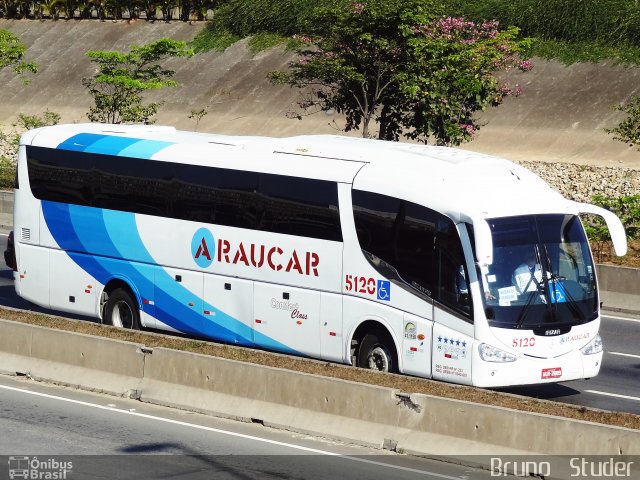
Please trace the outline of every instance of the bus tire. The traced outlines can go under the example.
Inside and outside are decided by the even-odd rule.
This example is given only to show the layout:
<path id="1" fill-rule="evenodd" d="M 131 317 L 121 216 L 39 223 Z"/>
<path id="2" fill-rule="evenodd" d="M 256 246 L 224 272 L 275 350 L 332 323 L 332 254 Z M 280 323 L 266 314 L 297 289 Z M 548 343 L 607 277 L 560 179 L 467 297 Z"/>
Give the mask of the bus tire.
<path id="1" fill-rule="evenodd" d="M 104 323 L 120 328 L 136 330 L 140 329 L 139 311 L 136 303 L 133 299 L 130 293 L 126 290 L 121 288 L 116 288 L 109 296 L 105 305 L 104 314 Z"/>
<path id="2" fill-rule="evenodd" d="M 382 330 L 378 329 L 371 331 L 364 335 L 358 349 L 357 360 L 357 365 L 362 368 L 392 373 L 397 371 L 397 363 L 395 349 L 393 342 L 388 334 Z"/>

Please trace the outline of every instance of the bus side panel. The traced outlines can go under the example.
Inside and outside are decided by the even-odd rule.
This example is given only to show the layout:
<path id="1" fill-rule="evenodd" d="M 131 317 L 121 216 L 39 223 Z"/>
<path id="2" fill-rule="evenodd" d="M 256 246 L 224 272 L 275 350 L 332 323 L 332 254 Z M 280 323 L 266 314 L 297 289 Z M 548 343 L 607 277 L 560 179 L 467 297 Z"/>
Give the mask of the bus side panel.
<path id="1" fill-rule="evenodd" d="M 202 272 L 164 267 L 154 267 L 155 277 L 155 314 L 158 328 L 206 337 L 213 340 L 245 345 L 253 345 L 253 333 L 250 326 L 252 309 L 253 282 L 249 281 L 204 274 Z"/>
<path id="2" fill-rule="evenodd" d="M 67 253 L 61 250 L 51 249 L 50 254 L 50 286 L 51 308 L 89 316 L 97 316 L 97 297 L 103 289 L 96 279 L 78 266 L 82 261 L 79 257 L 86 256 L 81 254 Z"/>
<path id="3" fill-rule="evenodd" d="M 402 338 L 403 373 L 426 377 L 431 377 L 431 358 L 432 336 L 433 322 L 423 318 L 405 312 L 404 317 L 403 340 Z"/>
<path id="4" fill-rule="evenodd" d="M 49 261 L 50 250 L 33 245 L 16 242 L 16 252 L 19 259 L 18 262 L 19 271 L 15 274 L 15 285 L 17 294 L 23 298 L 45 308 L 50 308 L 49 270 Z"/>
<path id="5" fill-rule="evenodd" d="M 292 350 L 300 354 L 315 357 L 320 357 L 320 291 L 303 289 L 280 285 L 260 283 L 256 282 L 254 298 L 255 334 L 255 341 L 257 345 L 270 349 L 280 350 L 283 345 L 286 351 Z M 274 344 L 274 340 L 282 346 Z"/>
<path id="6" fill-rule="evenodd" d="M 450 328 L 440 323 L 435 323 L 433 330 L 433 378 L 450 382 L 462 384 L 471 385 L 472 381 L 472 355 L 474 344 L 474 340 L 473 336 L 464 334 Z M 436 317 L 444 315 L 447 315 L 443 312 L 437 312 Z"/>
<path id="7" fill-rule="evenodd" d="M 166 267 L 155 267 L 154 283 L 155 315 L 158 322 L 157 327 L 167 326 L 169 330 L 173 329 L 185 333 L 202 334 L 203 322 L 203 273 Z"/>
<path id="8" fill-rule="evenodd" d="M 333 241 L 217 225 L 210 225 L 188 221 L 154 217 L 136 214 L 136 240 L 144 246 L 154 263 L 219 275 L 249 279 L 259 282 L 293 285 L 297 287 L 337 292 L 340 291 L 342 242 Z"/>
<path id="9" fill-rule="evenodd" d="M 343 332 L 343 295 L 337 294 L 321 292 L 320 317 L 320 358 L 331 361 L 344 362 L 348 362 L 349 360 L 344 348 L 345 339 Z"/>
<path id="10" fill-rule="evenodd" d="M 207 336 L 213 336 L 222 324 L 235 337 L 231 341 L 239 345 L 254 346 L 253 321 L 253 281 L 215 275 L 204 274 L 204 293 L 203 330 Z"/>
<path id="11" fill-rule="evenodd" d="M 26 151 L 24 146 L 20 146 L 17 172 L 20 188 L 14 190 L 14 223 L 13 221 L 14 233 L 16 242 L 21 241 L 35 245 L 41 244 L 40 237 L 40 233 L 42 229 L 41 216 L 41 208 L 40 201 L 35 198 L 31 192 L 30 188 L 26 158 Z"/>

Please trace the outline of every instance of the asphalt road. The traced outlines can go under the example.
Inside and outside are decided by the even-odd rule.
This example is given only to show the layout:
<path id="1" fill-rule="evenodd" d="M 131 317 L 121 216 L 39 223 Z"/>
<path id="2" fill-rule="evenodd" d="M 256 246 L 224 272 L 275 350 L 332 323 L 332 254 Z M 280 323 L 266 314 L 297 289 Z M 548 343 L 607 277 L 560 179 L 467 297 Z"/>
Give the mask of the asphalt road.
<path id="1" fill-rule="evenodd" d="M 538 386 L 518 387 L 499 390 L 517 394 L 614 411 L 619 411 L 640 414 L 640 317 L 624 316 L 616 316 L 604 314 L 600 333 L 603 338 L 605 351 L 602 368 L 599 375 L 593 379 Z M 35 306 L 17 296 L 14 291 L 12 273 L 4 264 L 2 259 L 0 269 L 0 305 L 52 314 L 68 315 Z M 0 234 L 0 251 L 4 251 L 6 243 L 6 234 Z"/>
<path id="2" fill-rule="evenodd" d="M 468 467 L 310 437 L 272 429 L 259 425 L 231 421 L 72 389 L 37 383 L 24 379 L 1 376 L 0 381 L 0 455 L 7 455 L 7 460 L 0 462 L 0 478 L 5 478 L 12 458 L 14 468 L 22 456 L 46 465 L 39 470 L 50 470 L 49 465 L 69 467 L 66 478 L 73 479 L 231 479 L 235 480 L 264 479 L 292 480 L 383 479 L 388 480 L 421 479 L 484 480 L 490 478 L 489 472 Z"/>

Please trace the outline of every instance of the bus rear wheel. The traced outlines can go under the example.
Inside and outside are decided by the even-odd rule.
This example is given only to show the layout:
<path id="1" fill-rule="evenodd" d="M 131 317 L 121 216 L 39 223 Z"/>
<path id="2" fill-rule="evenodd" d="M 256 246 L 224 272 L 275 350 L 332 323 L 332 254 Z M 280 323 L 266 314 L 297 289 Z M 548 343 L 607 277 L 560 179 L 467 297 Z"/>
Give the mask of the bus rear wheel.
<path id="1" fill-rule="evenodd" d="M 104 323 L 112 325 L 119 328 L 138 330 L 140 328 L 139 311 L 136 303 L 128 292 L 121 288 L 116 288 L 109 296 L 105 305 L 104 314 Z"/>
<path id="2" fill-rule="evenodd" d="M 381 330 L 374 330 L 364 335 L 358 349 L 357 365 L 362 368 L 392 373 L 397 371 L 395 348 L 391 339 L 387 333 Z"/>

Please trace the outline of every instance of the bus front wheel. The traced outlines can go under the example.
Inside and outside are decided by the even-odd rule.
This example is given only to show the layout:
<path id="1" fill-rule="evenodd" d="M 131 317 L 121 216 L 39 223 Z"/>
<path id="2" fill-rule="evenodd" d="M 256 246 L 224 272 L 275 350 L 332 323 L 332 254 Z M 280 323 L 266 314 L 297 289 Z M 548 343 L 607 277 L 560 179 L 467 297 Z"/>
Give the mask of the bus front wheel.
<path id="1" fill-rule="evenodd" d="M 380 330 L 375 330 L 365 334 L 359 346 L 357 359 L 359 367 L 374 370 L 385 372 L 396 372 L 397 368 L 395 354 L 395 349 L 392 341 L 387 333 Z"/>
<path id="2" fill-rule="evenodd" d="M 116 288 L 109 296 L 106 303 L 104 313 L 104 323 L 112 325 L 119 328 L 138 330 L 140 328 L 139 313 L 136 303 L 128 292 L 120 288 Z"/>

